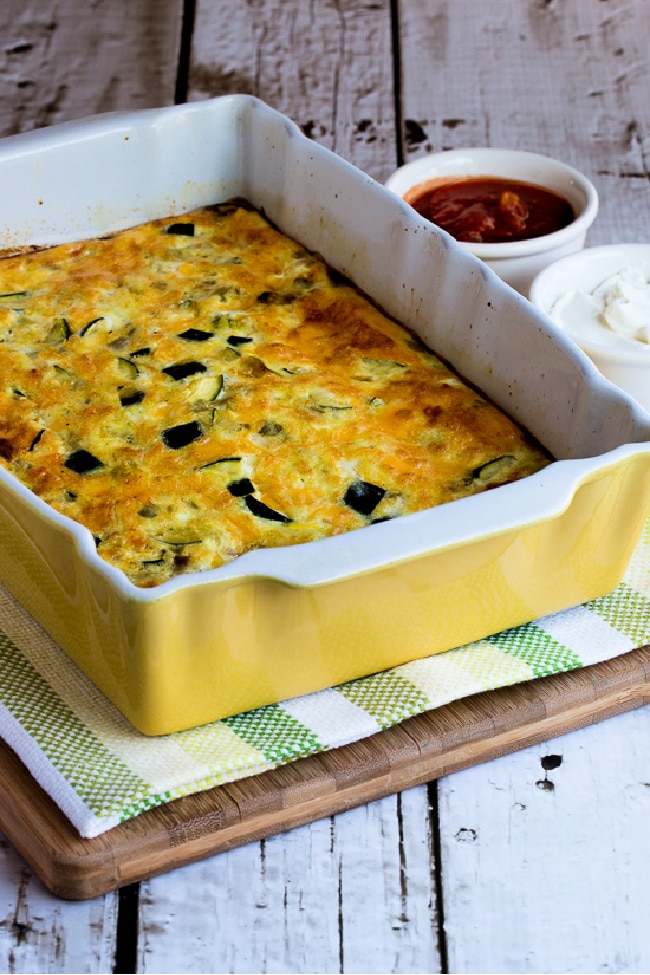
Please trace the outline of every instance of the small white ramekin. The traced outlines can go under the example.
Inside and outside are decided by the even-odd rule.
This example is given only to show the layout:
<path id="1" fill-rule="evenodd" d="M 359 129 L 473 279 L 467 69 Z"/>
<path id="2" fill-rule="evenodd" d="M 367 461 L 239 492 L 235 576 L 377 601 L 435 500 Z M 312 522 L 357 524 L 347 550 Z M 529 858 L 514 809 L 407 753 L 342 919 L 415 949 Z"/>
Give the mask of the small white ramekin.
<path id="1" fill-rule="evenodd" d="M 623 270 L 637 267 L 650 268 L 650 243 L 634 244 L 615 244 L 589 248 L 559 260 L 541 271 L 531 284 L 530 299 L 535 306 L 558 324 L 569 337 L 587 354 L 604 376 L 635 398 L 646 411 L 650 412 L 650 347 L 640 342 L 609 342 L 607 331 L 603 330 L 601 342 L 597 336 L 587 335 L 577 321 L 573 327 L 567 310 L 559 322 L 553 312 L 555 304 L 562 296 L 575 292 L 588 294 L 610 277 Z"/>
<path id="2" fill-rule="evenodd" d="M 583 248 L 587 231 L 595 219 L 598 209 L 597 191 L 589 179 L 577 170 L 560 161 L 537 153 L 499 148 L 467 148 L 429 154 L 401 167 L 393 173 L 386 183 L 387 187 L 401 197 L 411 188 L 430 179 L 474 175 L 498 176 L 541 185 L 565 197 L 571 204 L 576 215 L 574 221 L 565 228 L 542 237 L 502 243 L 460 243 L 463 247 L 485 262 L 505 281 L 527 297 L 532 280 L 544 267 L 562 257 Z"/>

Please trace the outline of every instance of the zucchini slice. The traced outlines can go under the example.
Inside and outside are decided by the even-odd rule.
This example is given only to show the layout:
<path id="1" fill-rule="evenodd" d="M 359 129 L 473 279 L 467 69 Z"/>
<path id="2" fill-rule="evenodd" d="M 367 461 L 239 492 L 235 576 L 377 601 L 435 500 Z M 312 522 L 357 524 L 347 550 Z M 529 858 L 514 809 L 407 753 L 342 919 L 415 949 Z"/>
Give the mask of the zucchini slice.
<path id="1" fill-rule="evenodd" d="M 168 225 L 165 231 L 166 234 L 173 235 L 193 237 L 195 233 L 195 227 L 194 223 L 188 222 L 179 222 Z"/>
<path id="2" fill-rule="evenodd" d="M 103 463 L 95 456 L 90 452 L 84 449 L 78 449 L 68 456 L 64 462 L 64 466 L 72 471 L 81 475 L 84 475 L 103 468 Z"/>
<path id="3" fill-rule="evenodd" d="M 244 499 L 246 506 L 251 513 L 258 517 L 281 523 L 290 523 L 293 519 L 271 508 L 255 497 L 251 494 L 247 494 Z"/>
<path id="4" fill-rule="evenodd" d="M 374 510 L 386 493 L 385 489 L 364 480 L 358 480 L 351 483 L 347 489 L 343 499 L 345 504 L 352 509 L 364 516 L 370 516 Z"/>
<path id="5" fill-rule="evenodd" d="M 204 434 L 201 425 L 196 421 L 189 422 L 164 429 L 161 434 L 161 438 L 166 446 L 174 450 L 182 448 L 199 439 Z"/>
<path id="6" fill-rule="evenodd" d="M 254 493 L 255 489 L 253 484 L 249 478 L 244 477 L 232 482 L 228 483 L 227 488 L 230 494 L 236 497 L 246 497 Z"/>
<path id="7" fill-rule="evenodd" d="M 162 369 L 163 373 L 169 376 L 175 381 L 181 381 L 197 373 L 202 373 L 207 371 L 207 367 L 202 363 L 195 360 L 191 360 L 170 365 Z"/>

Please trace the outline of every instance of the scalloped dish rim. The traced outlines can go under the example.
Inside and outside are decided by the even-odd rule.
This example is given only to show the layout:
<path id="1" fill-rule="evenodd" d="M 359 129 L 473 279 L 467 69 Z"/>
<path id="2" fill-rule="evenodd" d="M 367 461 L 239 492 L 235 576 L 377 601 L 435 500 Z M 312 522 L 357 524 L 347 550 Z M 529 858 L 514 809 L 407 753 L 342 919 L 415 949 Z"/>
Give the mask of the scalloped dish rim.
<path id="1" fill-rule="evenodd" d="M 4 248 L 77 239 L 235 196 L 247 197 L 285 231 L 344 273 L 391 315 L 399 319 L 541 440 L 559 460 L 526 480 L 399 519 L 303 545 L 252 552 L 219 569 L 180 577 L 152 589 L 139 589 L 97 556 L 90 532 L 49 508 L 5 471 L 0 471 L 0 580 L 134 726 L 147 736 L 165 734 L 327 687 L 458 646 L 606 593 L 618 585 L 650 511 L 650 416 L 604 378 L 562 332 L 477 259 L 421 218 L 386 188 L 302 134 L 294 123 L 250 95 L 230 95 L 185 105 L 100 116 L 0 140 L 0 243 Z"/>

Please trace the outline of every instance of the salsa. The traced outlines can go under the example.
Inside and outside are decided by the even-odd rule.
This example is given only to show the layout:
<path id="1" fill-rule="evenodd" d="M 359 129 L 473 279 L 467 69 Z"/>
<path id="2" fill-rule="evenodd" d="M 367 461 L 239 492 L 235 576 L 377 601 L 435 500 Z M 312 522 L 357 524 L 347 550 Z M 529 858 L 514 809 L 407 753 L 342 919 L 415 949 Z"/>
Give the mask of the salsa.
<path id="1" fill-rule="evenodd" d="M 488 176 L 472 177 L 459 177 L 451 181 L 444 178 L 427 181 L 414 187 L 404 195 L 405 200 L 421 215 L 449 233 L 459 241 L 471 243 L 500 243 L 525 240 L 543 236 L 561 229 L 576 219 L 572 206 L 564 197 L 539 185 L 521 181 Z"/>

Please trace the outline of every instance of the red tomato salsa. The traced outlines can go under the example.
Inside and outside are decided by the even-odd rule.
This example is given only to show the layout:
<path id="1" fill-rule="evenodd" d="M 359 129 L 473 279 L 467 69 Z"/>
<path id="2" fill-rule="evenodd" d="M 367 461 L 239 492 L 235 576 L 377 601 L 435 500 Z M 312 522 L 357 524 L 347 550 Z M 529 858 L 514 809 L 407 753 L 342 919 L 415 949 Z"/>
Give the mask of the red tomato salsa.
<path id="1" fill-rule="evenodd" d="M 460 177 L 454 180 L 438 179 L 428 181 L 412 188 L 403 198 L 420 214 L 448 232 L 459 241 L 474 243 L 500 243 L 540 237 L 561 229 L 576 219 L 571 204 L 563 197 L 543 187 L 527 182 L 488 176 L 472 177 Z"/>

